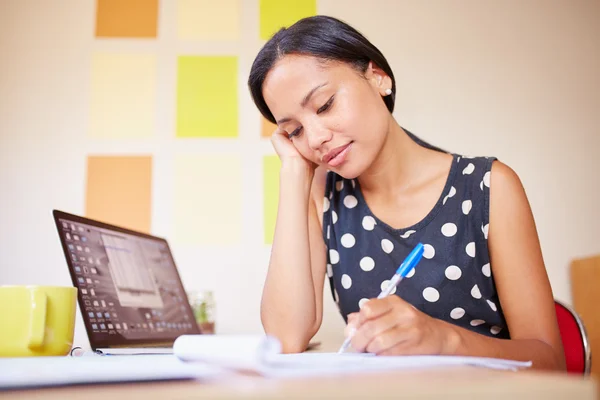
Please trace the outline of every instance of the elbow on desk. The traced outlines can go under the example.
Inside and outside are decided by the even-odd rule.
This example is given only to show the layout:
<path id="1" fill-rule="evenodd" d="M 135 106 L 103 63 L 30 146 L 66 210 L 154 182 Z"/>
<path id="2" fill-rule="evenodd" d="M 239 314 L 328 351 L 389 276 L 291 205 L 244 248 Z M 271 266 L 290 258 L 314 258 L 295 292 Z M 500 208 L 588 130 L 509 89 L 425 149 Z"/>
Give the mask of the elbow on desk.
<path id="1" fill-rule="evenodd" d="M 266 330 L 266 334 L 277 339 L 281 345 L 281 352 L 285 354 L 297 353 L 301 353 L 305 351 L 309 345 L 310 337 L 302 335 L 285 333 Z"/>

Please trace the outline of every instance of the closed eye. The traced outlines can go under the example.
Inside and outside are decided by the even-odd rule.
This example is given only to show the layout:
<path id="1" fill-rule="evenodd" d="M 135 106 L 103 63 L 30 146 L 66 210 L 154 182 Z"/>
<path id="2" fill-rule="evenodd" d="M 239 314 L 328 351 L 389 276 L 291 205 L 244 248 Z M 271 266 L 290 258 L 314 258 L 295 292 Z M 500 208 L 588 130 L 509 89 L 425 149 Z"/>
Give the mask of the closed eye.
<path id="1" fill-rule="evenodd" d="M 288 134 L 288 138 L 291 139 L 294 137 L 298 136 L 300 134 L 302 130 L 302 126 L 301 126 L 297 128 L 292 132 Z"/>
<path id="2" fill-rule="evenodd" d="M 322 106 L 317 110 L 317 114 L 319 114 L 326 111 L 330 108 L 333 103 L 334 99 L 335 96 L 331 96 L 329 100 Z"/>

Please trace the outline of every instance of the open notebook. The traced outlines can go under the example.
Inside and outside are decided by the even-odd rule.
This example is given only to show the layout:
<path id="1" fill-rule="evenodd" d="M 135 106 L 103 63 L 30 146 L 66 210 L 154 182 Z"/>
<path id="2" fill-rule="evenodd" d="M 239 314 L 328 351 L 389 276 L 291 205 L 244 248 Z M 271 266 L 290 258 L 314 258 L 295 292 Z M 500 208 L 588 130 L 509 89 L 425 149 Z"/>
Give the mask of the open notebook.
<path id="1" fill-rule="evenodd" d="M 494 369 L 513 370 L 530 367 L 532 362 L 521 362 L 509 360 L 489 358 L 448 356 L 378 356 L 367 353 L 317 353 L 281 354 L 281 345 L 275 338 L 259 335 L 242 336 L 238 335 L 182 335 L 174 343 L 174 355 L 185 362 L 197 362 L 237 370 L 250 371 L 268 377 L 287 377 L 350 373 L 389 370 L 435 368 L 461 366 L 474 366 Z"/>
<path id="2" fill-rule="evenodd" d="M 0 390 L 9 389 L 81 384 L 193 379 L 204 381 L 229 376 L 243 371 L 270 378 L 288 378 L 310 376 L 324 376 L 332 374 L 364 373 L 388 370 L 417 369 L 463 366 L 471 366 L 507 370 L 515 370 L 531 366 L 531 362 L 518 362 L 499 359 L 446 356 L 411 356 L 381 357 L 369 354 L 343 353 L 317 353 L 281 354 L 281 345 L 276 339 L 262 335 L 182 335 L 174 342 L 174 355 L 140 355 L 72 357 L 44 357 L 0 358 Z"/>

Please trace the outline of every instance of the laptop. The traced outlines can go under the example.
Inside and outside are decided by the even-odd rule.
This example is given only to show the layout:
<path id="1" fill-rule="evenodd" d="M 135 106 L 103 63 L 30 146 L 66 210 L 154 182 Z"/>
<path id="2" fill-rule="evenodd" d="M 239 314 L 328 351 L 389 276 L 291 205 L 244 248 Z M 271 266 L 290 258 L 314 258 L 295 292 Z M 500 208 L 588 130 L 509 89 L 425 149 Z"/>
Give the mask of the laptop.
<path id="1" fill-rule="evenodd" d="M 73 285 L 78 288 L 78 302 L 92 350 L 98 354 L 172 354 L 174 340 L 182 334 L 201 334 L 197 324 L 173 257 L 166 239 L 53 209 L 53 214 Z"/>

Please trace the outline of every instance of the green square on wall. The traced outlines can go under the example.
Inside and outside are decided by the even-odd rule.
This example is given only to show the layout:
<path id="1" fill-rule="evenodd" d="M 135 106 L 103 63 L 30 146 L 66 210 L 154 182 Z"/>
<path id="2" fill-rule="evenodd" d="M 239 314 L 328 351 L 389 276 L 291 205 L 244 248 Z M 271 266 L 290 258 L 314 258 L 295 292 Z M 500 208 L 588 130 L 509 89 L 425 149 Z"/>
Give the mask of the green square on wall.
<path id="1" fill-rule="evenodd" d="M 177 70 L 177 99 L 176 122 L 176 138 L 229 138 L 238 136 L 238 95 L 237 91 L 238 69 L 238 58 L 231 56 L 179 56 Z"/>
<path id="2" fill-rule="evenodd" d="M 282 27 L 288 27 L 297 21 L 303 18 L 316 15 L 316 0 L 260 0 L 260 39 L 267 40 Z"/>

